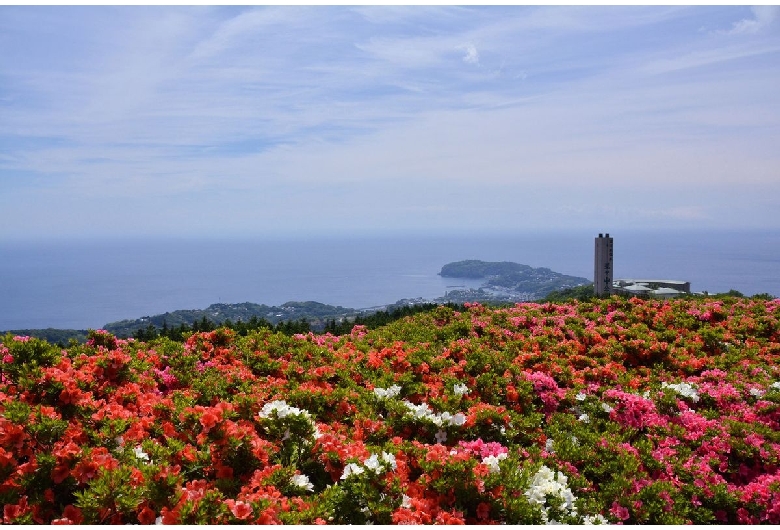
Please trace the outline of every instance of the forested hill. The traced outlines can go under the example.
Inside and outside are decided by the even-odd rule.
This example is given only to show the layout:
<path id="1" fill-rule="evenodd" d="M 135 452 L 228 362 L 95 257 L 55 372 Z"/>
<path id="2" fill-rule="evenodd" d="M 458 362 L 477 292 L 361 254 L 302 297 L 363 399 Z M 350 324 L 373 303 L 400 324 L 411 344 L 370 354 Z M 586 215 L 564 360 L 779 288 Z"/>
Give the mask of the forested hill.
<path id="1" fill-rule="evenodd" d="M 131 336 L 138 330 L 153 326 L 157 328 L 173 328 L 183 325 L 190 326 L 200 321 L 204 320 L 215 323 L 234 322 L 248 322 L 253 318 L 266 321 L 271 324 L 305 319 L 314 324 L 334 319 L 338 320 L 345 317 L 355 315 L 357 310 L 340 306 L 334 306 L 312 301 L 306 302 L 288 302 L 279 306 L 270 306 L 263 304 L 247 303 L 229 304 L 220 303 L 210 305 L 206 309 L 180 310 L 136 319 L 117 321 L 105 325 L 104 329 L 118 336 Z"/>
<path id="2" fill-rule="evenodd" d="M 485 279 L 485 283 L 481 290 L 494 293 L 498 296 L 502 294 L 524 296 L 528 299 L 535 299 L 542 298 L 553 291 L 571 288 L 592 283 L 586 278 L 567 275 L 556 272 L 544 267 L 537 268 L 512 262 L 488 262 L 477 260 L 465 260 L 447 264 L 443 266 L 439 274 L 443 277 L 475 279 Z"/>

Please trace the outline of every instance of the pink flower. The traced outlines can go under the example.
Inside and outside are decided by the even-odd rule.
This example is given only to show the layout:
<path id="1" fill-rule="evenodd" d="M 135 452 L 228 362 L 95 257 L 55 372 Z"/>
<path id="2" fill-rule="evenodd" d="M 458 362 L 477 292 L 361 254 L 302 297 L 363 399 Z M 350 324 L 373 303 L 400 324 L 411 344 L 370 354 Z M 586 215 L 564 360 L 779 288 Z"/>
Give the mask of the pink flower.
<path id="1" fill-rule="evenodd" d="M 480 437 L 478 439 L 470 442 L 468 441 L 460 441 L 458 445 L 468 452 L 483 458 L 491 456 L 495 457 L 499 455 L 508 453 L 508 449 L 499 443 L 497 442 L 484 442 Z"/>
<path id="2" fill-rule="evenodd" d="M 610 414 L 611 418 L 619 423 L 639 429 L 655 426 L 665 426 L 666 420 L 658 414 L 655 404 L 649 399 L 637 395 L 624 392 L 624 391 L 613 389 L 604 393 L 605 397 L 619 400 Z"/>
<path id="3" fill-rule="evenodd" d="M 611 507 L 610 512 L 616 517 L 622 521 L 629 519 L 630 515 L 628 509 L 619 504 L 617 501 L 614 501 Z"/>

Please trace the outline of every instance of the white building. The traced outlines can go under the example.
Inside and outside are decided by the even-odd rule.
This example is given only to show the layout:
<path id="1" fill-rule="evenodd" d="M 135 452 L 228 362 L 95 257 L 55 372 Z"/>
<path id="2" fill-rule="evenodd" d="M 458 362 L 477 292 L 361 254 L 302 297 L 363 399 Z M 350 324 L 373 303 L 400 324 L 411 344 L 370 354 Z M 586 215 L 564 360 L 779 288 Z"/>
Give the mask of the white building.
<path id="1" fill-rule="evenodd" d="M 639 296 L 647 296 L 655 298 L 672 298 L 684 295 L 690 294 L 690 282 L 675 280 L 649 279 L 618 279 L 613 282 L 612 287 L 613 292 L 618 293 L 631 294 Z"/>

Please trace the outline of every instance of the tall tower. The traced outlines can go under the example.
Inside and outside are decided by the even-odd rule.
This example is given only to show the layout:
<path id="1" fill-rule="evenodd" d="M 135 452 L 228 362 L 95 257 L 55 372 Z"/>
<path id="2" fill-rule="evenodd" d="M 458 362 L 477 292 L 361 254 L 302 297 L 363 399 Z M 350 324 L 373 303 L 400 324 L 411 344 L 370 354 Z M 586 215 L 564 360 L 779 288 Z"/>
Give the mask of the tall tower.
<path id="1" fill-rule="evenodd" d="M 608 233 L 605 235 L 599 234 L 595 241 L 594 287 L 595 295 L 609 295 L 612 293 L 613 271 L 613 240 Z"/>

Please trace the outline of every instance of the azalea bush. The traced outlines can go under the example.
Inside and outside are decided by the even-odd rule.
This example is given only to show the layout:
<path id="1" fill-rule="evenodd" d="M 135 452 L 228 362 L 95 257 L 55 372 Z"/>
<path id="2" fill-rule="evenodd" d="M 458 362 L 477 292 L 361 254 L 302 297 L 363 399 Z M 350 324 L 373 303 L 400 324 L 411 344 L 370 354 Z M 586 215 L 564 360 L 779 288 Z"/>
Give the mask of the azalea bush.
<path id="1" fill-rule="evenodd" d="M 87 343 L 62 350 L 38 339 L 8 335 L 0 338 L 0 499 L 5 523 L 123 524 L 127 523 L 446 524 L 619 523 L 642 524 L 780 523 L 780 300 L 718 299 L 659 301 L 611 299 L 587 302 L 524 304 L 494 310 L 474 303 L 461 312 L 443 306 L 370 331 L 359 325 L 343 336 L 306 334 L 289 336 L 262 329 L 242 337 L 226 329 L 193 334 L 184 344 L 161 338 L 146 342 L 119 339 L 103 331 L 92 331 Z"/>

